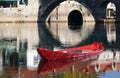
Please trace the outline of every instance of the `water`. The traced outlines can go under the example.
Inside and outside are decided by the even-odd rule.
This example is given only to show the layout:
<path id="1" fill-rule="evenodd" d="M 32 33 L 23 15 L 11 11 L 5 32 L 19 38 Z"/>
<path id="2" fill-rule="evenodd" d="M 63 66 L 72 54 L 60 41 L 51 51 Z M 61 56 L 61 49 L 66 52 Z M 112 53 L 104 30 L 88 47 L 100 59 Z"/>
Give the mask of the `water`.
<path id="1" fill-rule="evenodd" d="M 0 26 L 0 78 L 114 78 L 119 78 L 120 76 L 120 51 L 119 53 L 120 47 L 120 28 L 119 23 L 104 23 L 106 24 L 100 23 L 85 23 L 84 22 L 82 26 L 68 26 L 66 22 L 58 22 L 46 23 L 40 22 L 42 23 L 1 23 Z M 70 61 L 62 62 L 44 62 L 41 58 L 37 53 L 36 49 L 39 47 L 43 47 L 54 50 L 55 49 L 62 49 L 68 47 L 74 47 L 88 44 L 94 42 L 94 41 L 98 41 L 102 42 L 105 48 L 105 50 L 100 54 L 98 58 L 91 59 L 79 60 L 75 62 L 68 62 Z"/>

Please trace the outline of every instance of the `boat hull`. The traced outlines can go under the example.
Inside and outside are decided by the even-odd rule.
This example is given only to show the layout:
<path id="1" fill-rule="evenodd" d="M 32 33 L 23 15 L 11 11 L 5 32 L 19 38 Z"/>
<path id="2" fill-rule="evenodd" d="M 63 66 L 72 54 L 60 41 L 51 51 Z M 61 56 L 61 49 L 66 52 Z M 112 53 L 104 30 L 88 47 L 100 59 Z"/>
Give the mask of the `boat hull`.
<path id="1" fill-rule="evenodd" d="M 38 48 L 37 50 L 41 57 L 46 60 L 52 60 L 56 61 L 57 60 L 72 59 L 83 59 L 88 58 L 99 55 L 103 50 L 103 46 L 101 42 L 97 43 L 99 42 L 94 42 L 94 43 L 87 45 L 73 48 L 69 48 L 61 50 L 56 51 L 50 50 L 43 48 Z"/>

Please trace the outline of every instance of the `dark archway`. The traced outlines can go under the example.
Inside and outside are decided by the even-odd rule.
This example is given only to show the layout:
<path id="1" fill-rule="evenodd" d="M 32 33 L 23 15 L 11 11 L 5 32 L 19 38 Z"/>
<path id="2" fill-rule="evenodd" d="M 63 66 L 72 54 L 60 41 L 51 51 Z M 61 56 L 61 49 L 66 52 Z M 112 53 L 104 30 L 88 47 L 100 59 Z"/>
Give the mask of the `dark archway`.
<path id="1" fill-rule="evenodd" d="M 74 10 L 70 12 L 68 16 L 68 24 L 69 28 L 73 29 L 77 29 L 81 27 L 83 23 L 83 18 L 81 13 L 79 12 L 81 11 L 75 10 Z"/>

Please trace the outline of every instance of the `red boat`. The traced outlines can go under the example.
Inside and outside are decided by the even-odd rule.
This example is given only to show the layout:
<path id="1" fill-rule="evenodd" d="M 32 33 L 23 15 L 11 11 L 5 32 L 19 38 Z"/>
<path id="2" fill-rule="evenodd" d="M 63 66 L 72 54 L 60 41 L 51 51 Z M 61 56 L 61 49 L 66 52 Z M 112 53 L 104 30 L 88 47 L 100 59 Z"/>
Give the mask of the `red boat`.
<path id="1" fill-rule="evenodd" d="M 48 60 L 54 61 L 68 59 L 76 59 L 74 58 L 80 59 L 89 58 L 93 56 L 96 56 L 102 52 L 104 48 L 101 42 L 94 42 L 91 44 L 86 45 L 73 48 L 68 48 L 61 50 L 56 51 L 47 49 L 45 48 L 38 48 L 37 50 L 39 54 L 40 54 L 43 59 Z"/>

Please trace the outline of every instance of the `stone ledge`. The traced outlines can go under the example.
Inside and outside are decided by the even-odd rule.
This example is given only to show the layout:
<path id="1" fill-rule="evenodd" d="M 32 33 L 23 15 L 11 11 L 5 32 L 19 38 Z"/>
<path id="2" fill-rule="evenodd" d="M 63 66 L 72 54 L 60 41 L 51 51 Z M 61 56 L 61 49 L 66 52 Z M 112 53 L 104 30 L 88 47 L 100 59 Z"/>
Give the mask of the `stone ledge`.
<path id="1" fill-rule="evenodd" d="M 9 18 L 0 18 L 0 23 L 18 23 L 31 22 L 37 22 L 37 18 L 32 18 L 28 17 L 24 18 L 15 17 L 11 18 L 13 17 Z"/>

